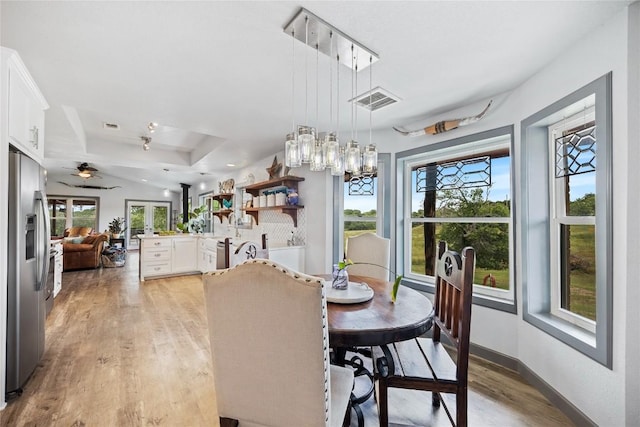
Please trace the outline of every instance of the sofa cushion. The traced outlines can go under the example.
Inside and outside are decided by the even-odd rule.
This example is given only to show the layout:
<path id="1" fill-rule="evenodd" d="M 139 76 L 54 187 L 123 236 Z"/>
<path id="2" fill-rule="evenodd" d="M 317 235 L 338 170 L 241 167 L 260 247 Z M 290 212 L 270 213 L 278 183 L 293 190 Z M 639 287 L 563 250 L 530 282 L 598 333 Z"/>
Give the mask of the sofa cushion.
<path id="1" fill-rule="evenodd" d="M 82 241 L 81 239 L 81 242 L 76 242 L 79 243 L 90 244 L 92 245 L 98 237 L 100 235 L 89 235 L 91 236 L 84 237 Z"/>
<path id="2" fill-rule="evenodd" d="M 86 227 L 74 226 L 67 229 L 64 234 L 65 237 L 69 237 L 88 236 L 92 231 L 92 227 Z"/>
<path id="3" fill-rule="evenodd" d="M 77 252 L 92 251 L 93 249 L 93 244 L 88 244 L 82 243 L 74 244 L 76 243 L 72 244 L 65 244 L 64 246 L 63 253 Z"/>
<path id="4" fill-rule="evenodd" d="M 72 243 L 74 244 L 83 243 L 83 242 L 85 238 L 81 236 L 77 237 L 66 237 L 62 240 L 64 240 L 64 243 Z"/>

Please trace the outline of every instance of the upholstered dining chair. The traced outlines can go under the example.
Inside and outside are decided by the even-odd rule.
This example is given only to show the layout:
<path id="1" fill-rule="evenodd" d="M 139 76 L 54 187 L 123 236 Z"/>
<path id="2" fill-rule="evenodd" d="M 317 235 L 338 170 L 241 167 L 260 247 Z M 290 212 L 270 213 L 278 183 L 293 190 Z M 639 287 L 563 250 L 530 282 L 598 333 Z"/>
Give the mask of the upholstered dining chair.
<path id="1" fill-rule="evenodd" d="M 440 242 L 436 264 L 436 285 L 434 304 L 433 338 L 419 338 L 384 346 L 374 351 L 374 365 L 377 371 L 378 385 L 378 408 L 381 427 L 388 427 L 388 388 L 399 388 L 432 391 L 432 404 L 436 407 L 443 406 L 452 424 L 462 427 L 467 425 L 467 397 L 468 365 L 472 299 L 472 290 L 475 265 L 475 253 L 473 248 L 469 247 L 464 248 L 461 254 L 448 250 L 445 242 Z M 448 393 L 455 394 L 455 418 L 439 394 Z M 455 351 L 455 357 L 450 356 L 440 340 L 444 334 Z"/>
<path id="2" fill-rule="evenodd" d="M 269 259 L 268 240 L 267 233 L 263 233 L 261 237 L 261 243 L 250 241 L 242 242 L 234 251 L 231 246 L 231 238 L 225 238 L 224 264 L 224 268 L 228 268 L 241 263 L 249 259 L 254 259 L 258 258 L 265 259 Z"/>
<path id="3" fill-rule="evenodd" d="M 240 426 L 347 426 L 354 378 L 351 369 L 329 365 L 329 354 L 326 300 L 321 279 L 290 271 L 274 262 L 261 259 L 252 260 L 228 269 L 205 273 L 203 277 L 206 309 L 208 321 L 218 415 L 226 420 L 238 420 Z"/>
<path id="4" fill-rule="evenodd" d="M 390 252 L 390 240 L 386 238 L 380 237 L 373 233 L 364 233 L 347 239 L 345 258 L 349 259 L 355 263 L 349 267 L 349 274 L 368 276 L 384 280 L 389 280 Z M 357 264 L 358 262 L 366 264 Z"/>

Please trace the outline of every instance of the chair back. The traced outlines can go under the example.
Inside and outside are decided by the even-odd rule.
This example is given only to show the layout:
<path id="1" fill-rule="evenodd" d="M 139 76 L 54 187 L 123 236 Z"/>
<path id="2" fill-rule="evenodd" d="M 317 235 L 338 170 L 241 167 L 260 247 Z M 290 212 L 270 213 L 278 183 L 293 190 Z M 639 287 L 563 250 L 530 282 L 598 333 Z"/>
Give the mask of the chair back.
<path id="1" fill-rule="evenodd" d="M 204 275 L 204 289 L 218 410 L 218 415 L 239 420 L 239 425 L 300 426 L 324 426 L 330 417 L 328 331 L 323 280 L 291 271 L 269 260 L 251 260 L 226 270 L 218 270 Z"/>
<path id="2" fill-rule="evenodd" d="M 390 240 L 386 238 L 380 237 L 373 233 L 364 233 L 357 236 L 347 238 L 346 253 L 346 258 L 357 264 L 348 268 L 349 274 L 368 276 L 383 280 L 389 280 L 390 254 Z M 365 264 L 357 265 L 358 261 Z"/>
<path id="3" fill-rule="evenodd" d="M 466 384 L 468 369 L 468 362 L 473 282 L 475 266 L 475 253 L 473 248 L 469 247 L 464 248 L 461 255 L 456 252 L 448 250 L 446 242 L 440 241 L 438 249 L 438 257 L 436 263 L 436 287 L 434 301 L 434 317 L 433 340 L 440 341 L 440 334 L 445 334 L 457 350 L 457 376 L 459 381 Z"/>

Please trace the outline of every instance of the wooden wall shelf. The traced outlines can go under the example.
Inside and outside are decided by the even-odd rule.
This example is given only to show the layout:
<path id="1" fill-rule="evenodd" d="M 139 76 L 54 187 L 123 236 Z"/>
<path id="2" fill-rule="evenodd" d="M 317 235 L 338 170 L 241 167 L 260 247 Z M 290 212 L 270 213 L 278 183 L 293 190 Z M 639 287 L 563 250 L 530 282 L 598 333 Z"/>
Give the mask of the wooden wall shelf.
<path id="1" fill-rule="evenodd" d="M 298 186 L 298 182 L 304 181 L 306 179 L 302 177 L 292 176 L 284 176 L 267 181 L 259 182 L 245 187 L 245 191 L 255 196 L 259 195 L 260 190 L 281 186 L 285 186 L 289 188 L 293 188 L 297 190 Z"/>
<path id="2" fill-rule="evenodd" d="M 292 176 L 287 175 L 270 180 L 256 183 L 244 187 L 245 191 L 255 197 L 259 196 L 261 190 L 283 186 L 297 190 L 298 190 L 298 183 L 306 179 L 302 177 Z M 296 205 L 284 205 L 280 206 L 268 207 L 246 208 L 242 210 L 254 218 L 257 226 L 259 223 L 259 212 L 262 211 L 273 210 L 280 211 L 285 214 L 289 215 L 292 219 L 295 227 L 297 227 L 298 210 L 304 208 L 304 206 Z"/>
<path id="3" fill-rule="evenodd" d="M 228 218 L 228 217 L 232 212 L 233 214 L 233 210 L 229 209 L 220 209 L 222 210 L 214 211 L 213 210 L 212 214 L 220 218 Z"/>
<path id="4" fill-rule="evenodd" d="M 279 211 L 290 216 L 292 219 L 295 227 L 297 227 L 297 220 L 298 210 L 304 208 L 304 206 L 296 205 L 286 205 L 282 206 L 267 207 L 253 208 L 247 208 L 242 210 L 254 218 L 257 226 L 259 223 L 259 212 L 262 211 L 274 210 Z"/>

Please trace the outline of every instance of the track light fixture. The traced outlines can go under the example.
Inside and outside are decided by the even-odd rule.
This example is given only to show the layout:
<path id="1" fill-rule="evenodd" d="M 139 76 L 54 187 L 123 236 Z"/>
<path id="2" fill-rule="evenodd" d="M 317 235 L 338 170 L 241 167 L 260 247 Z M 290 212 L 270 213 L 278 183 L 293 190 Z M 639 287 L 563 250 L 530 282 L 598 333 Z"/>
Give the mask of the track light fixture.
<path id="1" fill-rule="evenodd" d="M 150 148 L 150 143 L 152 139 L 151 137 L 143 136 L 140 137 L 143 142 L 143 149 L 144 151 L 148 151 Z"/>

